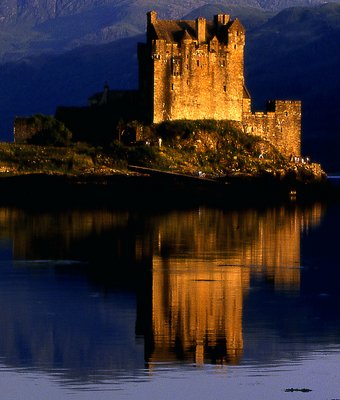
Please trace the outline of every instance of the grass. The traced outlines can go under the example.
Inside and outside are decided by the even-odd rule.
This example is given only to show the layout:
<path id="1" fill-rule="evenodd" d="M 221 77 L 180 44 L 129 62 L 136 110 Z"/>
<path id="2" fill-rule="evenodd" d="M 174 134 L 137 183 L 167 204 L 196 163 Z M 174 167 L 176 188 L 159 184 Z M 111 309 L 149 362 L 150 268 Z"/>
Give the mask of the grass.
<path id="1" fill-rule="evenodd" d="M 128 164 L 204 177 L 215 179 L 239 175 L 251 176 L 272 176 L 280 178 L 299 179 L 306 182 L 324 178 L 325 174 L 319 165 L 313 164 L 294 164 L 267 141 L 257 136 L 245 134 L 230 122 L 207 120 L 198 121 L 179 121 L 167 122 L 142 128 L 144 135 L 138 143 L 126 145 L 120 142 L 113 142 L 109 148 L 98 148 L 85 143 L 74 143 L 66 147 L 58 147 L 8 143 L 0 143 L 0 173 L 9 175 L 34 173 L 57 174 L 128 174 Z M 159 146 L 159 138 L 163 139 Z"/>
<path id="2" fill-rule="evenodd" d="M 62 147 L 36 146 L 38 145 L 6 143 L 0 143 L 0 173 L 9 175 L 18 174 L 38 173 L 53 174 L 106 174 L 126 170 L 126 164 L 117 161 L 101 151 L 83 144 L 78 146 Z"/>

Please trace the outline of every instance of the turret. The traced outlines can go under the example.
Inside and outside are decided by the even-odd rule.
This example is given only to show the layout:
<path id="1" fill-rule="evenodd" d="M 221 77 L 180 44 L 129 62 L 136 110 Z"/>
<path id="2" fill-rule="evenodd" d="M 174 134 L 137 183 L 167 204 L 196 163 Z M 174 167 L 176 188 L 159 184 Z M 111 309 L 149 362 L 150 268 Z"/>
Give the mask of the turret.
<path id="1" fill-rule="evenodd" d="M 198 44 L 205 43 L 206 41 L 206 19 L 204 18 L 197 18 L 196 21 L 196 28 L 197 34 Z"/>

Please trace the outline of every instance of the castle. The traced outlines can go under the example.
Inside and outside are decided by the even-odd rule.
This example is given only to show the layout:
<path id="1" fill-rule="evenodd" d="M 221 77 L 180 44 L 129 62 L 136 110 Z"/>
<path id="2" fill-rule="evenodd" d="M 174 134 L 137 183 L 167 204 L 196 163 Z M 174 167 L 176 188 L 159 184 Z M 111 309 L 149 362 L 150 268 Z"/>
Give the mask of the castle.
<path id="1" fill-rule="evenodd" d="M 252 112 L 251 97 L 245 85 L 244 64 L 245 29 L 237 18 L 233 20 L 226 14 L 216 15 L 211 22 L 201 17 L 194 20 L 159 20 L 155 11 L 147 12 L 147 22 L 146 43 L 138 43 L 139 81 L 139 89 L 135 91 L 110 91 L 106 84 L 103 93 L 98 93 L 89 98 L 89 107 L 58 107 L 55 116 L 72 131 L 74 140 L 111 143 L 119 121 L 139 121 L 145 123 L 158 123 L 169 120 L 197 120 L 208 119 L 233 121 L 243 132 L 260 136 L 275 145 L 283 154 L 299 156 L 301 152 L 301 101 L 277 100 L 268 102 L 266 112 Z M 34 134 L 27 124 L 27 120 L 17 119 L 15 123 L 15 141 L 25 141 Z M 93 132 L 101 133 L 94 137 Z"/>
<path id="2" fill-rule="evenodd" d="M 245 29 L 237 18 L 233 20 L 226 14 L 215 15 L 212 22 L 200 17 L 195 20 L 158 20 L 156 11 L 147 12 L 147 42 L 138 44 L 139 74 L 139 87 L 148 122 L 157 123 L 167 120 L 194 119 L 208 119 L 236 121 L 244 132 L 260 136 L 268 140 L 285 154 L 301 155 L 301 101 L 277 100 L 268 102 L 266 112 L 251 112 L 251 98 L 245 84 L 244 67 Z"/>

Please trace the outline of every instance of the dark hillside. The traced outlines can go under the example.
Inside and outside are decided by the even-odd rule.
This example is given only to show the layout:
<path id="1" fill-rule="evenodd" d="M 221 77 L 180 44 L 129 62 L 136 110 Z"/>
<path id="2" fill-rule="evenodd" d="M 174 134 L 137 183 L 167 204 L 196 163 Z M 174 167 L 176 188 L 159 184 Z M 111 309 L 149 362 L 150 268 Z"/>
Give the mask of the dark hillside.
<path id="1" fill-rule="evenodd" d="M 104 83 L 108 82 L 111 88 L 120 89 L 137 89 L 137 60 L 136 49 L 137 41 L 143 40 L 145 36 L 125 39 L 109 44 L 98 46 L 89 46 L 71 51 L 59 56 L 43 56 L 15 63 L 9 63 L 2 66 L 0 70 L 0 90 L 1 94 L 0 103 L 1 114 L 0 123 L 1 140 L 13 140 L 13 121 L 15 116 L 25 116 L 40 113 L 54 115 L 57 105 L 72 106 L 77 105 L 86 106 L 88 97 L 94 93 L 102 90 Z"/>

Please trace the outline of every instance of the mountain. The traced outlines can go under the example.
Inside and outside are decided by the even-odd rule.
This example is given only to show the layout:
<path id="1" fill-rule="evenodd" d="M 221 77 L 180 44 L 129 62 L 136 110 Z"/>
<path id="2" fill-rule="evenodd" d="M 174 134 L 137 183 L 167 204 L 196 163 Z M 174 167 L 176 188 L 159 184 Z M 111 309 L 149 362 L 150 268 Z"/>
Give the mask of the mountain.
<path id="1" fill-rule="evenodd" d="M 50 20 L 73 15 L 80 14 L 103 7 L 110 7 L 115 11 L 130 9 L 154 9 L 159 12 L 164 12 L 164 16 L 171 18 L 177 18 L 194 9 L 205 5 L 207 1 L 201 0 L 192 1 L 188 0 L 177 1 L 179 0 L 160 0 L 156 2 L 148 0 L 46 0 L 2 0 L 0 7 L 0 24 L 6 24 L 20 21 L 28 22 L 34 25 Z M 296 6 L 310 6 L 324 3 L 320 0 L 215 0 L 214 4 L 226 6 L 235 6 L 259 8 L 264 10 L 279 11 L 285 8 Z"/>
<path id="2" fill-rule="evenodd" d="M 285 7 L 306 5 L 310 6 L 322 3 L 322 0 L 215 0 L 213 4 L 208 4 L 203 0 L 192 1 L 162 0 L 156 2 L 151 0 L 7 0 L 2 0 L 0 6 L 0 62 L 12 61 L 33 55 L 38 55 L 46 52 L 53 53 L 60 53 L 81 46 L 89 44 L 103 44 L 111 41 L 144 33 L 146 12 L 155 9 L 159 14 L 160 18 L 167 19 L 180 18 L 193 12 L 205 15 L 209 14 L 208 9 L 230 10 L 232 15 L 238 14 L 248 21 L 264 22 L 265 12 L 276 13 Z"/>
<path id="3" fill-rule="evenodd" d="M 195 19 L 199 17 L 203 17 L 207 19 L 212 19 L 214 15 L 221 14 L 229 14 L 233 18 L 238 18 L 247 29 L 247 30 L 252 29 L 263 24 L 276 14 L 274 12 L 266 11 L 259 8 L 253 7 L 248 7 L 236 5 L 226 5 L 212 4 L 208 4 L 201 7 L 199 7 L 184 16 L 183 15 L 183 19 L 191 20 Z"/>

